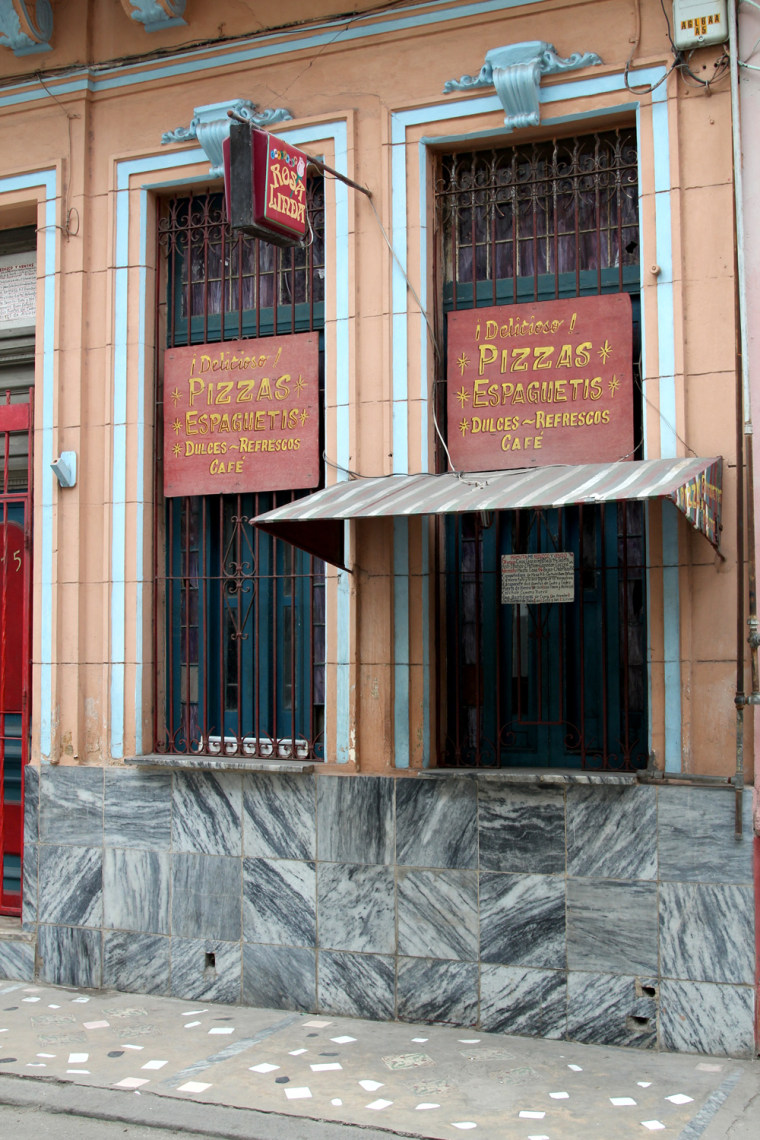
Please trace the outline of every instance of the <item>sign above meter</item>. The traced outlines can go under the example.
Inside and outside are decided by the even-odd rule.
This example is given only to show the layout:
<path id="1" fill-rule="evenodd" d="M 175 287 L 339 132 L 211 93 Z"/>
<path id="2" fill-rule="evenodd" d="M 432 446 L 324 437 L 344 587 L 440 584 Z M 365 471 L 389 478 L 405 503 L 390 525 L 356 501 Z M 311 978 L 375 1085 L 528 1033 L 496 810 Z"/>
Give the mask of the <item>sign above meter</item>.
<path id="1" fill-rule="evenodd" d="M 164 356 L 164 495 L 171 496 L 315 488 L 320 480 L 318 335 L 311 332 L 280 337 L 169 348 Z"/>
<path id="2" fill-rule="evenodd" d="M 562 463 L 629 459 L 633 451 L 632 304 L 628 294 L 610 295 L 455 311 L 448 314 L 447 388 L 448 446 L 454 468 L 461 470 L 494 470 Z"/>

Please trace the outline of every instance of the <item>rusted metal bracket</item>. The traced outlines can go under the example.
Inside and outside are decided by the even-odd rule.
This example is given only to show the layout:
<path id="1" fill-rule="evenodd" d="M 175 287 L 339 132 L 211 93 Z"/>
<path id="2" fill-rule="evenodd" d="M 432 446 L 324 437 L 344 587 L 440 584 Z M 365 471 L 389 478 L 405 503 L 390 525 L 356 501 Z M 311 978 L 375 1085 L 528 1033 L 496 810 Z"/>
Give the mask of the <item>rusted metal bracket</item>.
<path id="1" fill-rule="evenodd" d="M 344 175 L 317 158 L 307 154 L 306 157 L 310 165 L 314 166 L 318 170 L 328 174 L 350 187 L 364 194 L 370 199 L 372 199 L 372 194 L 370 190 Z M 227 111 L 228 117 L 237 121 L 251 126 L 250 122 L 242 116 L 231 109 Z"/>

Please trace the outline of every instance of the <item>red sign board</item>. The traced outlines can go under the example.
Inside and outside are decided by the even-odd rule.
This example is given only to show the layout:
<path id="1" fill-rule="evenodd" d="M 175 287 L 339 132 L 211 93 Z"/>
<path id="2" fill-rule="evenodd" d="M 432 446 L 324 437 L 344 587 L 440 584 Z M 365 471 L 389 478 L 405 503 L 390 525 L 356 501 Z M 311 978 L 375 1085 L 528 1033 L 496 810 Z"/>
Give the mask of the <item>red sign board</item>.
<path id="1" fill-rule="evenodd" d="M 457 311 L 448 314 L 447 386 L 448 446 L 454 468 L 461 470 L 493 470 L 561 463 L 616 460 L 630 457 L 633 447 L 632 313 L 630 297 L 625 293 L 603 296 Z"/>
<path id="2" fill-rule="evenodd" d="M 254 194 L 255 220 L 260 224 L 295 237 L 304 238 L 307 231 L 306 206 L 306 175 L 307 159 L 303 152 L 274 136 L 255 129 L 253 133 Z"/>
<path id="3" fill-rule="evenodd" d="M 175 496 L 317 487 L 320 478 L 319 425 L 318 334 L 312 332 L 281 337 L 180 347 L 167 350 L 164 360 L 164 495 Z"/>
<path id="4" fill-rule="evenodd" d="M 304 152 L 273 135 L 246 125 L 232 124 L 230 135 L 223 143 L 227 213 L 233 227 L 278 244 L 295 244 L 305 239 L 308 227 L 306 203 L 306 175 L 309 158 Z"/>

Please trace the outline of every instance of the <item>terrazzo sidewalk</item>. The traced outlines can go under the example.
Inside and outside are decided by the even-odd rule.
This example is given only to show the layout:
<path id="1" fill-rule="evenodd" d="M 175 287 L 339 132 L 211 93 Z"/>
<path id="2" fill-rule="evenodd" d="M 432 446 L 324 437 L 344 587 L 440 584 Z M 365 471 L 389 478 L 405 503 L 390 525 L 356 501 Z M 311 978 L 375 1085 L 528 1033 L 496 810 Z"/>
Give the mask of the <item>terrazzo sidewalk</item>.
<path id="1" fill-rule="evenodd" d="M 485 1140 L 569 1140 L 614 1140 L 653 1133 L 682 1140 L 757 1137 L 760 1108 L 760 1066 L 757 1062 L 584 1045 L 401 1023 L 373 1022 L 101 991 L 94 992 L 0 980 L 0 1103 L 3 1098 L 3 1075 L 19 1078 L 34 1079 L 120 1091 L 118 1119 L 129 1120 L 138 1096 L 170 1098 L 423 1137 L 448 1138 L 471 1132 Z"/>

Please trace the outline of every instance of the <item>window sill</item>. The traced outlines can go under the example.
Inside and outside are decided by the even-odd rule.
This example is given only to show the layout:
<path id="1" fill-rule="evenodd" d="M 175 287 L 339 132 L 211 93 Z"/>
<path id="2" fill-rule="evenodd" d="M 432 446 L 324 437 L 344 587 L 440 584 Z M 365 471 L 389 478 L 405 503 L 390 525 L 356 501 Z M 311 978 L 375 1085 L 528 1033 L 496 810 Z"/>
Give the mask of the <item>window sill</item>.
<path id="1" fill-rule="evenodd" d="M 191 756 L 176 754 L 149 754 L 141 756 L 125 758 L 125 764 L 133 767 L 184 770 L 286 773 L 311 773 L 318 762 L 309 760 L 305 761 L 244 757 L 240 758 L 228 757 Z"/>
<path id="2" fill-rule="evenodd" d="M 639 782 L 635 772 L 596 772 L 567 769 L 523 768 L 517 769 L 454 768 L 420 770 L 417 775 L 435 778 L 448 778 L 459 776 L 476 776 L 496 782 L 520 785 L 561 786 L 577 784 L 586 785 L 635 785 Z"/>

